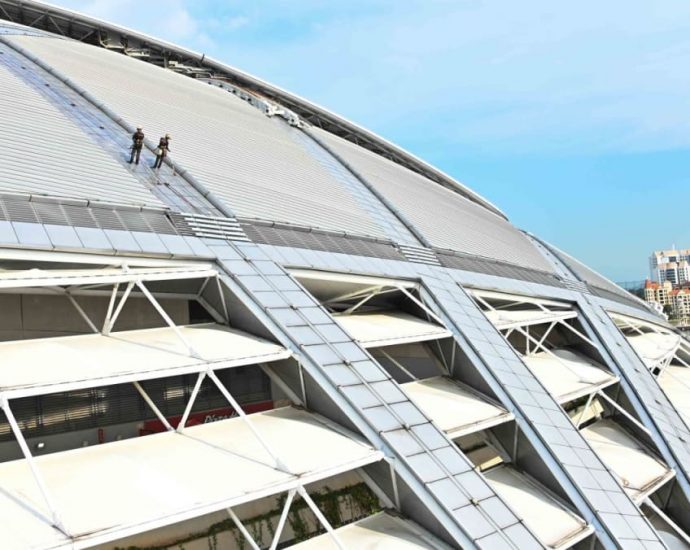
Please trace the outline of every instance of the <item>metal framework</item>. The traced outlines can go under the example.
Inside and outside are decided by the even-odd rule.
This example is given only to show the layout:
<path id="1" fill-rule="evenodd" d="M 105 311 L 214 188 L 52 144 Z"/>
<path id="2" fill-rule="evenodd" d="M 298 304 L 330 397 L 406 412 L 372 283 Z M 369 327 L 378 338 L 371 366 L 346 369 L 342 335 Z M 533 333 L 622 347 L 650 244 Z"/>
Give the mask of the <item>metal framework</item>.
<path id="1" fill-rule="evenodd" d="M 577 336 L 580 341 L 598 349 L 597 343 L 570 323 L 578 318 L 578 313 L 570 303 L 512 295 L 474 289 L 471 294 L 492 323 L 506 339 L 515 332 L 524 338 L 525 352 L 521 354 L 526 364 L 530 365 L 530 358 L 542 353 L 546 355 L 577 376 L 578 372 L 574 370 L 548 346 L 547 339 L 554 329 L 558 326 Z M 624 417 L 643 433 L 651 436 L 650 430 L 632 414 L 603 390 L 620 382 L 618 377 L 612 375 L 608 381 L 594 385 L 575 397 L 587 397 L 585 404 L 571 415 L 571 419 L 576 429 L 581 430 L 584 423 L 600 417 L 603 410 L 597 399 L 604 401 Z M 659 508 L 651 502 L 651 495 L 676 476 L 675 471 L 665 466 L 669 469 L 663 477 L 637 495 L 634 501 L 639 506 L 646 504 L 655 511 Z M 644 334 L 640 326 L 629 319 L 621 319 L 620 324 L 638 334 Z M 677 344 L 670 358 L 666 356 L 653 367 L 662 370 L 669 364 L 676 351 L 682 344 Z M 689 536 L 674 522 L 669 518 L 668 525 L 684 540 L 689 540 Z M 536 326 L 546 327 L 538 338 L 530 333 L 530 327 Z M 613 474 L 624 487 L 626 482 L 612 469 Z M 661 328 L 655 328 L 648 323 L 640 322 L 659 333 L 663 332 Z M 571 401 L 575 398 L 571 395 L 567 400 Z M 668 516 L 662 512 L 662 516 L 665 520 Z"/>
<path id="2" fill-rule="evenodd" d="M 111 334 L 122 311 L 134 288 L 138 289 L 172 330 L 191 356 L 200 359 L 200 355 L 190 342 L 186 339 L 177 326 L 147 287 L 145 282 L 186 279 L 203 279 L 195 297 L 202 302 L 202 294 L 209 284 L 217 285 L 223 312 L 214 311 L 214 316 L 228 323 L 228 312 L 217 271 L 205 266 L 196 266 L 168 268 L 129 268 L 124 265 L 119 268 L 112 268 L 97 270 L 56 270 L 15 273 L 8 272 L 0 275 L 0 286 L 5 289 L 25 289 L 33 287 L 42 287 L 65 294 L 92 331 L 107 336 Z M 200 367 L 195 385 L 186 405 L 182 418 L 176 427 L 172 426 L 137 379 L 136 373 L 127 377 L 168 432 L 186 433 L 186 425 L 203 381 L 207 378 L 214 384 L 273 461 L 275 469 L 293 475 L 281 459 L 215 372 L 220 367 L 210 364 Z M 51 515 L 50 523 L 69 538 L 70 534 L 66 528 L 40 470 L 15 418 L 9 400 L 19 395 L 0 391 L 0 407 L 4 412 L 37 486 Z M 291 503 L 297 494 L 304 500 L 338 548 L 344 548 L 337 534 L 303 486 L 309 480 L 301 481 L 297 478 L 287 491 L 288 496 L 270 548 L 276 548 L 283 530 Z M 99 329 L 72 295 L 83 290 L 93 291 L 112 285 L 107 311 Z M 227 512 L 251 548 L 258 550 L 259 546 L 230 507 Z M 280 380 L 270 366 L 262 365 L 263 370 L 274 380 Z M 298 405 L 305 402 L 293 394 Z M 211 305 L 204 301 L 206 308 Z M 83 547 L 79 542 L 75 547 Z M 126 285 L 122 291 L 121 285 Z"/>

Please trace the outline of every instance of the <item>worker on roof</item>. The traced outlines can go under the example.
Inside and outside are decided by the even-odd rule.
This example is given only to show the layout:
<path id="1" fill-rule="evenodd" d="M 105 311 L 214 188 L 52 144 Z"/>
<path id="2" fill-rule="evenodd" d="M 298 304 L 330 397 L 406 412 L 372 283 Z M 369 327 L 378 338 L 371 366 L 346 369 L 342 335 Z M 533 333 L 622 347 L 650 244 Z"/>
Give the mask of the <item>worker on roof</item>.
<path id="1" fill-rule="evenodd" d="M 136 131 L 133 133 L 132 138 L 131 155 L 129 161 L 130 165 L 134 161 L 139 164 L 140 157 L 143 146 L 144 140 L 144 134 L 141 127 L 137 127 Z"/>
<path id="2" fill-rule="evenodd" d="M 156 160 L 152 168 L 158 169 L 162 166 L 163 160 L 167 155 L 170 151 L 169 142 L 171 138 L 169 134 L 164 135 L 166 136 L 160 138 L 158 146 L 156 149 Z"/>

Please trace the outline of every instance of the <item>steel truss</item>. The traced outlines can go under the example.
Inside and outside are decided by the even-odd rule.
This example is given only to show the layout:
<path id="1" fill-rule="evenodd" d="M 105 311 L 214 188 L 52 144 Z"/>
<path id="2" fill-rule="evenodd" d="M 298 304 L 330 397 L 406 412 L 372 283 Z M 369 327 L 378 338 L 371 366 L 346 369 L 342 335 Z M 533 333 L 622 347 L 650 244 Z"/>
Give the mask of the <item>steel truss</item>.
<path id="1" fill-rule="evenodd" d="M 569 303 L 476 290 L 471 294 L 484 312 L 496 312 L 527 305 L 534 306 L 545 314 L 545 318 L 506 323 L 502 325 L 492 322 L 507 341 L 509 336 L 515 332 L 525 338 L 525 352 L 521 356 L 526 357 L 542 352 L 556 361 L 570 372 L 579 375 L 546 345 L 547 339 L 556 327 L 561 327 L 575 335 L 582 341 L 597 349 L 595 342 L 571 324 L 579 315 Z M 600 398 L 622 415 L 645 434 L 651 436 L 650 430 L 634 416 L 607 394 L 604 389 L 619 382 L 617 377 L 607 382 L 593 386 L 581 411 L 571 421 L 579 431 L 587 416 L 587 412 L 594 407 L 595 399 Z M 671 468 L 668 474 L 635 500 L 639 507 L 643 503 L 658 514 L 685 542 L 690 542 L 690 536 L 683 530 L 652 502 L 651 495 L 676 475 Z M 669 355 L 659 361 L 657 376 L 670 364 L 671 360 L 675 358 L 684 365 L 689 366 L 686 362 L 676 356 L 677 352 L 685 343 L 680 341 Z M 644 334 L 640 326 L 628 319 L 620 319 L 624 326 L 640 334 Z M 530 326 L 547 326 L 542 335 L 537 339 L 530 331 Z M 490 298 L 497 298 L 507 303 L 497 306 L 491 304 Z M 664 333 L 661 329 L 645 322 L 644 324 L 658 333 Z M 619 477 L 612 471 L 613 477 Z"/>
<path id="2" fill-rule="evenodd" d="M 188 279 L 204 279 L 194 296 L 218 322 L 229 323 L 228 308 L 223 295 L 223 285 L 216 270 L 208 266 L 197 266 L 166 268 L 130 268 L 125 263 L 118 268 L 87 270 L 55 270 L 26 272 L 21 276 L 15 273 L 0 277 L 0 289 L 27 289 L 39 287 L 65 295 L 93 333 L 109 336 L 134 289 L 138 289 L 172 330 L 191 356 L 200 359 L 200 355 L 187 340 L 147 286 L 147 282 Z M 208 378 L 214 384 L 273 461 L 273 468 L 282 472 L 298 476 L 298 480 L 287 487 L 287 499 L 270 547 L 276 549 L 284 528 L 291 503 L 298 496 L 302 498 L 338 548 L 345 549 L 337 534 L 306 490 L 297 473 L 291 472 L 281 459 L 215 372 L 220 366 L 207 365 L 199 373 L 181 419 L 177 426 L 173 427 L 137 379 L 129 380 L 167 431 L 184 435 L 187 429 L 186 425 L 204 380 Z M 66 536 L 70 537 L 40 470 L 13 413 L 8 394 L 0 393 L 0 407 L 4 412 L 50 515 L 49 523 Z M 79 293 L 101 291 L 109 287 L 109 301 L 104 319 L 98 323 L 88 315 L 75 298 Z M 260 368 L 287 393 L 288 397 L 299 405 L 306 405 L 306 395 L 298 396 L 279 377 L 272 366 L 260 364 Z M 244 526 L 232 508 L 227 508 L 228 514 L 250 547 L 256 550 L 261 548 Z M 216 285 L 222 310 L 218 311 L 201 296 L 210 285 Z M 367 474 L 359 467 L 360 475 L 386 505 L 394 505 Z M 395 473 L 391 467 L 391 483 L 396 484 Z"/>

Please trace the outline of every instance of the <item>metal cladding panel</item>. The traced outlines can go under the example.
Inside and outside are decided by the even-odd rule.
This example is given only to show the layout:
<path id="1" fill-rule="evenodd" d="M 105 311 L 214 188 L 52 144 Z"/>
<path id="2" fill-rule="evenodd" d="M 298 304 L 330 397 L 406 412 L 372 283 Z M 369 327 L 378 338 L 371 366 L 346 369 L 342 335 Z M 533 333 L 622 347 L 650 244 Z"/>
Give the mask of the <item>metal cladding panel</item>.
<path id="1" fill-rule="evenodd" d="M 309 130 L 325 142 L 388 200 L 435 246 L 499 260 L 552 273 L 552 268 L 523 234 L 505 220 L 454 192 L 386 159 L 319 129 Z"/>
<path id="2" fill-rule="evenodd" d="M 131 124 L 142 125 L 146 136 L 155 141 L 166 133 L 171 134 L 171 156 L 218 196 L 239 216 L 286 222 L 382 237 L 387 236 L 344 186 L 302 147 L 296 137 L 301 131 L 291 127 L 281 119 L 272 119 L 227 91 L 129 57 L 75 41 L 54 38 L 12 37 L 13 42 L 37 56 L 84 88 Z"/>
<path id="3" fill-rule="evenodd" d="M 5 45 L 0 45 L 0 98 L 0 118 L 2 125 L 0 136 L 0 191 L 35 194 L 153 206 L 163 205 L 120 165 L 82 131 L 41 93 L 26 81 L 32 76 L 27 73 L 26 79 L 14 73 L 13 54 Z"/>
<path id="4" fill-rule="evenodd" d="M 543 460 L 549 464 L 552 471 L 584 517 L 593 523 L 592 511 L 600 525 L 599 530 L 604 529 L 623 547 L 658 545 L 658 536 L 643 519 L 640 512 L 572 423 L 568 416 L 464 290 L 444 271 L 430 269 L 422 279 L 437 303 L 442 305 L 444 311 L 438 311 L 455 325 L 447 327 L 462 335 L 457 341 L 466 349 L 468 345 L 481 359 L 498 386 L 496 395 L 504 394 L 504 403 L 515 415 L 518 424 L 538 451 Z M 636 532 L 632 526 L 643 523 Z"/>
<path id="5" fill-rule="evenodd" d="M 370 355 L 341 328 L 328 313 L 277 264 L 270 260 L 256 244 L 247 243 L 234 246 L 215 242 L 211 247 L 223 268 L 246 290 L 255 285 L 257 277 L 263 279 L 267 289 L 250 292 L 257 305 L 279 324 L 287 347 L 300 349 L 302 365 L 315 376 L 312 367 L 317 367 L 323 381 L 322 390 L 336 392 L 345 399 L 367 427 L 363 432 L 375 446 L 384 445 L 399 459 L 393 462 L 398 473 L 406 483 L 417 485 L 416 494 L 424 502 L 435 502 L 445 518 L 443 527 L 459 541 L 472 541 L 480 547 L 488 547 L 492 536 L 504 547 L 537 548 L 541 546 L 520 520 L 493 491 L 468 460 L 420 410 Z M 473 512 L 479 519 L 471 525 L 461 521 Z"/>

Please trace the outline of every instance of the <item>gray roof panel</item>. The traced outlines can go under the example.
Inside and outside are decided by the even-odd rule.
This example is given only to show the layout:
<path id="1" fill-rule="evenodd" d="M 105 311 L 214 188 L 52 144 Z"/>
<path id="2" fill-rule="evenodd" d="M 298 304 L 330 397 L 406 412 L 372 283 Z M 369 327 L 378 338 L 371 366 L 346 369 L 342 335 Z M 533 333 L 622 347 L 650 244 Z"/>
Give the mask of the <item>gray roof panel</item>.
<path id="1" fill-rule="evenodd" d="M 345 187 L 305 150 L 295 137 L 300 132 L 280 119 L 272 119 L 229 92 L 132 58 L 72 40 L 45 37 L 15 36 L 11 40 L 49 64 L 84 88 L 131 124 L 143 126 L 147 137 L 155 140 L 166 133 L 171 133 L 171 158 L 180 163 L 213 192 L 220 196 L 238 216 L 286 222 L 379 237 L 387 236 Z"/>
<path id="2" fill-rule="evenodd" d="M 506 220 L 460 195 L 422 176 L 356 145 L 314 127 L 311 132 L 326 143 L 409 219 L 434 246 L 503 261 L 534 269 L 551 272 L 552 268 L 543 258 L 526 237 Z"/>
<path id="3" fill-rule="evenodd" d="M 163 205 L 117 162 L 87 136 L 42 94 L 15 73 L 10 62 L 11 52 L 0 45 L 0 106 L 0 118 L 2 125 L 0 136 L 0 149 L 2 156 L 0 167 L 0 191 L 46 195 L 82 199 L 93 199 L 121 203 L 155 206 Z"/>

